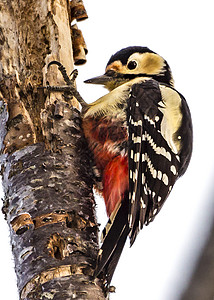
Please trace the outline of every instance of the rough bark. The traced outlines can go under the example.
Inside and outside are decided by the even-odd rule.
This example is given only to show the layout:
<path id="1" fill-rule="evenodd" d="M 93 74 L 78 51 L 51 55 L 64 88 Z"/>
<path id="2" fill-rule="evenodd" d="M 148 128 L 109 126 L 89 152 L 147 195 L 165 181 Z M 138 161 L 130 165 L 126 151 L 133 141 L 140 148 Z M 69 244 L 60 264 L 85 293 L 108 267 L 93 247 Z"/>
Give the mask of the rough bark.
<path id="1" fill-rule="evenodd" d="M 3 210 L 10 229 L 11 241 L 15 264 L 15 268 L 20 299 L 105 299 L 102 289 L 102 284 L 97 279 L 94 283 L 91 276 L 95 265 L 98 246 L 97 237 L 97 226 L 94 214 L 94 202 L 90 169 L 90 160 L 86 144 L 81 132 L 79 112 L 75 107 L 78 102 L 74 99 L 69 100 L 64 99 L 61 93 L 53 93 L 45 94 L 43 89 L 37 89 L 48 81 L 50 85 L 59 85 L 63 83 L 61 74 L 54 65 L 47 71 L 47 63 L 55 59 L 62 62 L 69 72 L 73 69 L 72 54 L 68 9 L 68 4 L 66 0 L 50 1 L 52 0 L 32 1 L 18 0 L 20 1 L 4 1 L 0 6 L 0 55 L 1 59 L 0 70 L 0 154 L 1 172 L 5 197 Z"/>

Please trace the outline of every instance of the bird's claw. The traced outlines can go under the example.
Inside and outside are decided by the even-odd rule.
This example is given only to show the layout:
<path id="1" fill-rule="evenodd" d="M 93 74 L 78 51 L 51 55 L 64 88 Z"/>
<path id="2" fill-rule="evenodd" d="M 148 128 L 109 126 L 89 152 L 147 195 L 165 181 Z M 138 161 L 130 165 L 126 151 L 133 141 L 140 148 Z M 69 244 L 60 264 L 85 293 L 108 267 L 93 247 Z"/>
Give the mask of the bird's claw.
<path id="1" fill-rule="evenodd" d="M 79 93 L 76 88 L 75 81 L 78 75 L 78 70 L 76 69 L 73 70 L 69 76 L 68 76 L 67 72 L 65 68 L 60 62 L 56 61 L 51 61 L 48 65 L 47 69 L 48 68 L 52 65 L 57 65 L 59 70 L 61 73 L 66 84 L 66 86 L 57 87 L 48 85 L 45 87 L 40 87 L 38 88 L 46 89 L 50 91 L 60 91 L 65 93 L 63 95 L 67 100 L 74 96 L 81 105 L 84 112 L 88 107 L 88 105 L 84 100 Z"/>
<path id="2" fill-rule="evenodd" d="M 78 75 L 78 71 L 79 70 L 75 69 L 70 73 L 69 77 L 72 79 L 70 80 L 74 82 L 76 79 Z"/>

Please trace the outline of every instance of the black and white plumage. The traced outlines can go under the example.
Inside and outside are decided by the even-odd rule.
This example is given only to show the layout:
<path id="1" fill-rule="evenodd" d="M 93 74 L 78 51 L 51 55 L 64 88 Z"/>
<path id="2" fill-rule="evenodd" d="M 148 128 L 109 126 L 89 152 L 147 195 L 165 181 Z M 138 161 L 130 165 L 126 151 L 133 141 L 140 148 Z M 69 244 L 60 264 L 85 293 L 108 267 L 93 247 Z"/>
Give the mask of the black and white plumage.
<path id="1" fill-rule="evenodd" d="M 172 188 L 177 178 L 186 170 L 190 157 L 184 160 L 180 152 L 183 135 L 178 132 L 179 128 L 173 128 L 171 133 L 167 123 L 167 129 L 163 128 L 164 116 L 165 110 L 169 109 L 163 98 L 163 90 L 174 94 L 174 98 L 178 102 L 178 106 L 184 105 L 184 98 L 178 94 L 175 90 L 159 83 L 153 80 L 148 80 L 143 83 L 135 84 L 132 88 L 131 94 L 128 103 L 127 113 L 129 133 L 129 152 L 128 156 L 129 160 L 129 200 L 130 204 L 129 213 L 129 223 L 131 230 L 130 237 L 132 245 L 138 232 L 142 228 L 144 224 L 148 225 L 155 217 L 161 208 Z M 179 126 L 181 121 L 179 115 L 177 115 L 177 122 Z M 192 124 L 186 124 L 187 126 Z"/>
<path id="2" fill-rule="evenodd" d="M 107 225 L 103 233 L 103 243 L 98 255 L 98 261 L 95 276 L 97 276 L 103 271 L 105 275 L 107 287 L 109 285 L 127 237 L 129 234 L 131 246 L 133 244 L 138 233 L 144 224 L 148 225 L 157 215 L 169 194 L 175 182 L 186 170 L 190 160 L 192 149 L 192 126 L 189 108 L 183 96 L 175 90 L 170 68 L 167 62 L 160 56 L 146 47 L 128 47 L 118 52 L 110 58 L 104 75 L 85 81 L 91 83 L 104 84 L 111 92 L 91 104 L 83 117 L 83 128 L 90 147 L 93 152 L 96 164 L 102 178 L 103 190 L 100 190 L 105 200 L 107 211 L 110 217 Z M 100 139 L 101 127 L 104 138 Z"/>

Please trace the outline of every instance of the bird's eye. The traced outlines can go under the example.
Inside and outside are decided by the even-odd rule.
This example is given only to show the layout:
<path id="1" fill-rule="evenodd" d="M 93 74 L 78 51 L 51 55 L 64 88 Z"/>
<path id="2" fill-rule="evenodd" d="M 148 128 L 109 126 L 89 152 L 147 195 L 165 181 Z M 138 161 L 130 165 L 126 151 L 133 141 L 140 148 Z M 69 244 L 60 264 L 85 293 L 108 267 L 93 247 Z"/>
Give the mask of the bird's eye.
<path id="1" fill-rule="evenodd" d="M 137 66 L 137 62 L 134 60 L 133 60 L 129 62 L 127 66 L 128 68 L 128 69 L 132 70 L 136 68 Z"/>

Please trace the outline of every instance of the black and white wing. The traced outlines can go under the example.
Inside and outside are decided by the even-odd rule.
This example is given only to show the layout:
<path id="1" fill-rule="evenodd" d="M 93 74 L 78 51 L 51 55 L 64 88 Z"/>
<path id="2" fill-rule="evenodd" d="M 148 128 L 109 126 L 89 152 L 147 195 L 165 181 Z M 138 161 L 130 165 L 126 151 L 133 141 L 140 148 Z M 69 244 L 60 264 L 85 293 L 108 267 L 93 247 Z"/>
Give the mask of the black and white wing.
<path id="1" fill-rule="evenodd" d="M 185 99 L 173 88 L 160 84 L 154 80 L 146 80 L 133 85 L 128 103 L 127 114 L 129 142 L 128 156 L 129 160 L 129 213 L 130 241 L 132 246 L 139 230 L 153 220 L 159 211 L 170 192 L 177 178 L 179 177 L 181 169 L 186 169 L 190 159 L 192 147 L 191 117 L 189 123 L 185 125 L 183 121 L 183 108 L 188 115 L 189 111 Z M 185 139 L 190 145 L 181 161 L 180 155 L 183 147 L 183 137 L 180 131 L 181 126 L 186 133 Z"/>

